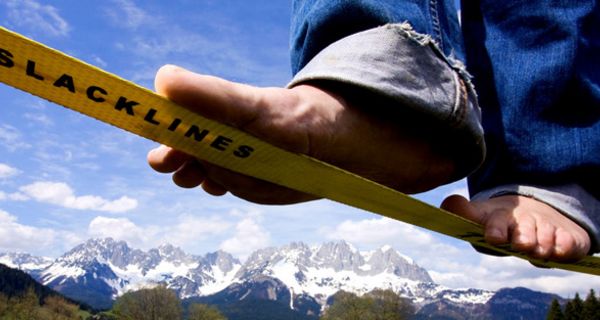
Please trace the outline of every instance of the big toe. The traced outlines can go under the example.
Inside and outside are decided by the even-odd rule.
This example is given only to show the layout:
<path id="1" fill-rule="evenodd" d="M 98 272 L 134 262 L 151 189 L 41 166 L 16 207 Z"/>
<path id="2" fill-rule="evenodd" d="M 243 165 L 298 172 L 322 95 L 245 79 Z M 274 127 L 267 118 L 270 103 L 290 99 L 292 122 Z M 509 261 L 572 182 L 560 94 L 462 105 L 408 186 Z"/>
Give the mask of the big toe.
<path id="1" fill-rule="evenodd" d="M 554 260 L 563 261 L 571 261 L 578 260 L 587 255 L 590 249 L 590 241 L 589 237 L 585 231 L 579 232 L 572 232 L 566 231 L 560 228 L 556 232 L 554 255 Z"/>
<path id="2" fill-rule="evenodd" d="M 156 74 L 155 83 L 156 91 L 170 100 L 204 116 L 235 127 L 239 127 L 255 118 L 257 112 L 258 88 L 229 81 L 216 77 L 195 73 L 173 65 L 167 65 L 160 68 Z"/>
<path id="3" fill-rule="evenodd" d="M 484 217 L 471 202 L 465 198 L 459 195 L 451 195 L 444 200 L 441 205 L 441 208 L 448 211 L 479 224 L 483 224 Z"/>

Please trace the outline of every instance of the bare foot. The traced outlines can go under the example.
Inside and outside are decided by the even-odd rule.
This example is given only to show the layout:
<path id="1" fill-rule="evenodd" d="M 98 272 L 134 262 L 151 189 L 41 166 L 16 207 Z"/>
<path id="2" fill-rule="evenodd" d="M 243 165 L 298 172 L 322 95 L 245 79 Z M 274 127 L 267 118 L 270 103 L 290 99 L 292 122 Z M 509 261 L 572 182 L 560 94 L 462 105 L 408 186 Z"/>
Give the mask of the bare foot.
<path id="1" fill-rule="evenodd" d="M 508 195 L 490 199 L 485 201 L 474 201 L 470 202 L 461 196 L 452 196 L 443 201 L 442 208 L 460 215 L 484 226 L 486 241 L 492 245 L 511 244 L 512 248 L 520 252 L 527 253 L 530 257 L 555 261 L 576 261 L 587 255 L 590 249 L 591 243 L 588 233 L 577 224 L 550 206 L 528 197 L 513 195 Z"/>
<path id="2" fill-rule="evenodd" d="M 412 120 L 395 116 L 385 109 L 395 109 L 376 105 L 354 106 L 333 91 L 320 86 L 300 85 L 291 89 L 275 88 L 259 88 L 231 82 L 218 78 L 196 74 L 174 66 L 165 66 L 159 70 L 155 83 L 157 91 L 171 100 L 204 116 L 238 128 L 282 148 L 314 157 L 407 193 L 423 192 L 447 182 L 454 173 L 454 163 L 434 150 L 433 143 L 423 138 L 422 132 L 415 132 Z M 240 197 L 254 202 L 273 204 L 291 203 L 309 200 L 314 197 L 235 173 L 207 163 L 167 147 L 163 146 L 149 152 L 148 162 L 158 172 L 173 173 L 173 182 L 182 187 L 194 187 L 201 185 L 208 194 L 221 195 L 228 191 Z M 358 108 L 369 108 L 369 113 L 363 111 Z M 421 131 L 432 131 L 426 127 Z"/>

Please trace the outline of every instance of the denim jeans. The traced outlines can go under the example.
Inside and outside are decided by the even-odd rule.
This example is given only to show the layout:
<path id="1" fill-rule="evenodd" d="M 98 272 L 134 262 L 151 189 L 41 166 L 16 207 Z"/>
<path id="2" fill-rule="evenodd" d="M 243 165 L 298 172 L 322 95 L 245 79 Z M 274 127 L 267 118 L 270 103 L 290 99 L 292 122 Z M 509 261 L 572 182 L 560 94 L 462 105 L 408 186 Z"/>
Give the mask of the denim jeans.
<path id="1" fill-rule="evenodd" d="M 371 98 L 362 100 L 378 101 L 367 107 L 372 109 L 398 106 L 402 109 L 404 118 L 414 118 L 416 126 L 426 126 L 419 134 L 425 131 L 432 136 L 435 132 L 448 141 L 441 141 L 433 147 L 452 149 L 457 152 L 439 150 L 456 156 L 457 171 L 454 180 L 460 179 L 475 169 L 483 160 L 484 154 L 483 131 L 480 124 L 480 116 L 474 91 L 462 64 L 463 52 L 456 12 L 449 2 L 438 2 L 432 7 L 429 2 L 420 0 L 404 1 L 347 1 L 317 0 L 317 1 L 295 1 L 292 25 L 292 67 L 295 74 L 291 86 L 308 81 L 325 81 L 345 84 L 352 93 L 363 92 Z"/>
<path id="2" fill-rule="evenodd" d="M 469 177 L 470 192 L 476 200 L 506 194 L 520 194 L 536 198 L 555 207 L 587 229 L 592 237 L 596 251 L 600 242 L 600 107 L 600 3 L 594 0 L 544 0 L 514 1 L 480 0 L 462 1 L 462 28 L 452 0 L 294 0 L 291 39 L 292 69 L 295 76 L 290 86 L 309 81 L 331 81 L 339 83 L 349 91 L 359 88 L 386 98 L 386 107 L 409 108 L 439 120 L 438 126 L 452 138 L 462 164 L 461 174 L 467 175 L 477 168 Z M 482 133 L 480 125 L 485 133 L 485 149 L 480 140 Z M 486 148 L 485 162 L 479 166 Z M 477 90 L 476 100 L 472 83 Z"/>
<path id="3" fill-rule="evenodd" d="M 482 1 L 477 5 L 466 5 L 463 9 L 463 32 L 467 48 L 467 59 L 469 70 L 476 78 L 480 104 L 485 107 L 483 122 L 486 133 L 486 142 L 490 151 L 485 166 L 471 177 L 471 185 L 476 191 L 504 184 L 549 184 L 558 185 L 576 182 L 596 197 L 600 197 L 600 5 L 595 1 L 561 1 L 537 0 L 533 1 Z"/>

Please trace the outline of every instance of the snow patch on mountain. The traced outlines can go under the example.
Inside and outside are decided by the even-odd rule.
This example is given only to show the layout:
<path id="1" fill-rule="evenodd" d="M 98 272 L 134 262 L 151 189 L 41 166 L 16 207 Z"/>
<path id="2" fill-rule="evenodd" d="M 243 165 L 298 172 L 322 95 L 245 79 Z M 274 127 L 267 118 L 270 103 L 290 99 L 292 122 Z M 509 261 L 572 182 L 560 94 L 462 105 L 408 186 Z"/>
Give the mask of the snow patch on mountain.
<path id="1" fill-rule="evenodd" d="M 162 283 L 177 292 L 181 298 L 193 296 L 211 294 L 222 290 L 232 283 L 234 276 L 241 266 L 240 262 L 227 253 L 219 252 L 207 255 L 203 257 L 186 254 L 179 248 L 166 244 L 147 252 L 128 247 L 126 243 L 108 239 L 92 239 L 76 247 L 59 258 L 40 272 L 40 280 L 47 285 L 58 285 L 63 284 L 69 279 L 76 283 L 84 278 L 88 281 L 97 281 L 100 285 L 104 284 L 112 288 L 114 298 L 129 291 L 152 287 Z M 91 269 L 102 269 L 95 271 Z"/>
<path id="2" fill-rule="evenodd" d="M 17 252 L 19 253 L 6 253 L 0 254 L 0 264 L 3 264 L 11 268 L 19 269 L 28 273 L 34 271 L 40 270 L 45 268 L 52 264 L 53 259 L 45 257 L 38 257 L 25 253 Z"/>
<path id="3" fill-rule="evenodd" d="M 474 289 L 454 290 L 435 284 L 427 271 L 410 258 L 403 255 L 390 246 L 363 252 L 344 241 L 326 243 L 311 247 L 303 243 L 293 243 L 278 248 L 272 247 L 254 251 L 243 264 L 226 252 L 219 251 L 201 256 L 189 255 L 179 248 L 168 244 L 146 251 L 131 248 L 124 242 L 108 238 L 88 240 L 52 262 L 47 259 L 22 258 L 19 263 L 6 255 L 0 255 L 0 259 L 10 262 L 12 266 L 38 268 L 34 276 L 43 283 L 59 290 L 94 292 L 109 301 L 129 291 L 152 287 L 160 284 L 176 291 L 180 298 L 206 296 L 229 290 L 242 290 L 237 297 L 241 299 L 252 293 L 252 285 L 269 297 L 290 299 L 289 304 L 293 307 L 303 299 L 310 299 L 324 307 L 329 297 L 342 290 L 362 295 L 376 289 L 391 289 L 419 306 L 440 301 L 449 301 L 455 303 L 484 304 L 492 297 L 493 292 Z M 36 261 L 29 265 L 23 261 Z"/>
<path id="4" fill-rule="evenodd" d="M 76 279 L 86 274 L 86 270 L 81 267 L 74 265 L 56 264 L 52 264 L 43 270 L 42 274 L 43 284 L 45 285 L 51 283 L 57 279 L 62 278 L 64 284 L 64 280 L 71 278 Z"/>
<path id="5" fill-rule="evenodd" d="M 485 303 L 494 294 L 490 292 L 453 291 L 448 288 L 435 284 L 426 270 L 417 265 L 413 260 L 404 256 L 389 246 L 362 253 L 345 241 L 327 243 L 312 248 L 302 243 L 295 243 L 279 248 L 266 248 L 253 253 L 239 271 L 237 277 L 242 282 L 261 276 L 267 276 L 281 280 L 295 296 L 307 295 L 314 298 L 319 304 L 324 305 L 329 297 L 341 290 L 363 295 L 375 289 L 391 289 L 420 306 L 446 297 L 456 302 L 475 303 Z"/>
<path id="6" fill-rule="evenodd" d="M 494 296 L 495 292 L 485 290 L 471 289 L 445 289 L 442 293 L 438 295 L 438 299 L 442 299 L 450 301 L 459 304 L 485 304 Z"/>

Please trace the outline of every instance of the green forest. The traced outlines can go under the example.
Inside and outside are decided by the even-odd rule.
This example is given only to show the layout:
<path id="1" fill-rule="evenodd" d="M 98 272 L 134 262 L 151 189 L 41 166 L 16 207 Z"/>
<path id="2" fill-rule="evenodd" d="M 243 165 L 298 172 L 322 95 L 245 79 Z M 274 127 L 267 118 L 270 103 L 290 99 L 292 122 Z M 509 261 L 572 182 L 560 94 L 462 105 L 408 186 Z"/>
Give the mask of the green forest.
<path id="1" fill-rule="evenodd" d="M 0 293 L 0 319 L 15 320 L 28 320 L 32 319 L 47 320 L 161 320 L 167 319 L 172 320 L 188 319 L 193 320 L 227 320 L 226 316 L 216 307 L 197 303 L 191 304 L 184 310 L 181 302 L 174 292 L 162 286 L 149 289 L 143 289 L 125 294 L 117 299 L 111 310 L 93 314 L 83 310 L 77 305 L 59 296 L 50 296 L 41 300 L 32 288 L 28 289 L 24 294 L 10 297 Z M 394 320 L 409 319 L 414 312 L 412 305 L 405 299 L 401 298 L 391 290 L 376 290 L 360 297 L 352 293 L 340 292 L 333 296 L 333 303 L 320 319 L 324 320 Z"/>
<path id="2" fill-rule="evenodd" d="M 69 320 L 73 319 L 80 320 L 185 320 L 228 320 L 227 314 L 236 319 L 240 316 L 228 308 L 220 306 L 221 310 L 215 306 L 199 303 L 183 304 L 174 291 L 162 286 L 125 293 L 116 300 L 111 310 L 100 312 L 90 311 L 89 307 L 77 303 L 58 294 L 41 292 L 38 287 L 32 286 L 19 293 L 16 289 L 8 293 L 0 293 L 0 319 L 13 320 Z M 330 298 L 331 304 L 320 317 L 321 320 L 392 320 L 411 319 L 415 314 L 415 307 L 407 300 L 400 297 L 391 290 L 375 290 L 360 297 L 352 293 L 341 291 Z M 550 306 L 546 319 L 553 320 L 600 320 L 600 302 L 594 290 L 590 290 L 584 300 L 577 293 L 573 299 L 561 302 L 555 299 Z M 244 319 L 275 319 L 277 313 L 262 309 L 263 316 L 255 315 L 252 308 L 244 308 Z M 256 301 L 256 308 L 264 308 L 269 304 L 261 304 Z"/>
<path id="3" fill-rule="evenodd" d="M 59 320 L 86 319 L 90 315 L 87 311 L 81 310 L 79 305 L 70 302 L 64 298 L 59 296 L 51 295 L 40 301 L 40 297 L 38 296 L 33 288 L 29 288 L 25 293 L 17 296 L 10 297 L 0 293 L 0 319 L 7 320 L 29 320 L 33 319 L 40 320 Z"/>
<path id="4" fill-rule="evenodd" d="M 547 318 L 549 320 L 600 320 L 600 302 L 596 296 L 595 290 L 591 289 L 584 301 L 578 294 L 577 294 L 562 307 L 556 299 L 552 302 Z"/>

